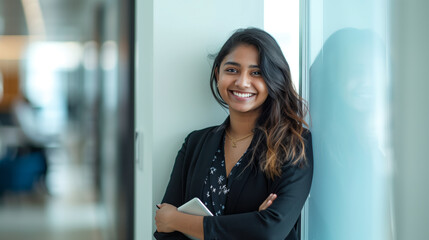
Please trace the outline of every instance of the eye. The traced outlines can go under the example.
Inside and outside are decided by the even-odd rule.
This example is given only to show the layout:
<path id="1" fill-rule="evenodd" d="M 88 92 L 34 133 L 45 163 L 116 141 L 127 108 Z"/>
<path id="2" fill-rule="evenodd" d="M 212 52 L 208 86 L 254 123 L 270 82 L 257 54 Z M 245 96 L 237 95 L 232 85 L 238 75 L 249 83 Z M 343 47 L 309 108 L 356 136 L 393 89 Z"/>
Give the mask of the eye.
<path id="1" fill-rule="evenodd" d="M 261 76 L 261 72 L 259 71 L 255 71 L 251 73 L 253 76 Z"/>
<path id="2" fill-rule="evenodd" d="M 237 73 L 238 71 L 236 69 L 232 68 L 229 68 L 225 69 L 226 72 L 231 73 Z"/>

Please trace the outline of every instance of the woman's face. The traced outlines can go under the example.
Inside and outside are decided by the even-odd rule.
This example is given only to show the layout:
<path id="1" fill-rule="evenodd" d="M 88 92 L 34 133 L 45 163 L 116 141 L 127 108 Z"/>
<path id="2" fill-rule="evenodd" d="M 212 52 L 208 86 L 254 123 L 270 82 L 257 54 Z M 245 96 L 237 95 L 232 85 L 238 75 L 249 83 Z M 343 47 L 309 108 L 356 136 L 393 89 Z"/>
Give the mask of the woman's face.
<path id="1" fill-rule="evenodd" d="M 216 71 L 216 78 L 218 81 L 218 87 L 221 97 L 229 106 L 230 113 L 260 113 L 260 108 L 267 98 L 268 94 L 268 90 L 265 82 L 261 75 L 259 64 L 259 53 L 254 45 L 240 44 L 230 54 L 226 55 L 220 64 L 218 71 Z"/>

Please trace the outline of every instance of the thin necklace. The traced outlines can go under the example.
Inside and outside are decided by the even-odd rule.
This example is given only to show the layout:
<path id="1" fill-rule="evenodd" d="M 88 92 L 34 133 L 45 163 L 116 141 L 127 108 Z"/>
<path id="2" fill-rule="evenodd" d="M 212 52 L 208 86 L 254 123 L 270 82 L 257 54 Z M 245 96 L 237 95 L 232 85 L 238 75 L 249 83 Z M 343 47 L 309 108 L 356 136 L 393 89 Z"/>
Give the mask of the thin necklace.
<path id="1" fill-rule="evenodd" d="M 225 130 L 226 134 L 232 143 L 232 147 L 235 148 L 237 148 L 237 142 L 241 141 L 253 135 L 253 132 L 241 138 L 237 139 L 235 139 L 231 136 L 230 135 L 227 130 L 226 132 Z"/>

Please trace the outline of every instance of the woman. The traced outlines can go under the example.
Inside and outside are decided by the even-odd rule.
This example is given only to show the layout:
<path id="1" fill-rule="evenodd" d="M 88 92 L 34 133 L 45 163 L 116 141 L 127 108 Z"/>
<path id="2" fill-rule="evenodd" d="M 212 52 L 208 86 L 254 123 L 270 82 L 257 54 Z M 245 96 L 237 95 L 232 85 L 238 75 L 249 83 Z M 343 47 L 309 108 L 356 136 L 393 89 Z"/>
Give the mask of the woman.
<path id="1" fill-rule="evenodd" d="M 303 127 L 307 125 L 304 119 L 307 110 L 302 99 L 293 88 L 288 64 L 275 40 L 268 34 L 260 29 L 250 28 L 236 31 L 224 44 L 214 61 L 211 77 L 211 89 L 217 101 L 223 106 L 229 108 L 230 115 L 222 125 L 192 132 L 186 139 L 178 154 L 164 198 L 155 215 L 157 230 L 154 235 L 158 239 L 187 239 L 183 234 L 190 235 L 200 239 L 300 239 L 300 213 L 310 189 L 313 171 L 311 133 Z M 175 208 L 195 197 L 199 197 L 215 216 L 205 217 L 181 213 Z"/>

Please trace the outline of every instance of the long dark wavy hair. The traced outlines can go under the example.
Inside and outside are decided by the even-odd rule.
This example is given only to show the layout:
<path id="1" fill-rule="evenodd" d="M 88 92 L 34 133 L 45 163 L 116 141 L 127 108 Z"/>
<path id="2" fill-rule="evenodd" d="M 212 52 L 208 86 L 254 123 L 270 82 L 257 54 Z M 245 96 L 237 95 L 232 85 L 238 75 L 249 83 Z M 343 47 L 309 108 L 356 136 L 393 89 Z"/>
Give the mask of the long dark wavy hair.
<path id="1" fill-rule="evenodd" d="M 264 171 L 266 175 L 272 179 L 281 175 L 282 166 L 288 161 L 288 164 L 301 166 L 306 164 L 305 148 L 304 150 L 305 143 L 302 135 L 305 130 L 304 126 L 309 127 L 304 118 L 308 111 L 306 103 L 302 98 L 295 90 L 291 78 L 290 69 L 281 49 L 275 39 L 265 31 L 255 28 L 238 29 L 225 43 L 218 53 L 214 60 L 211 72 L 210 83 L 211 90 L 215 98 L 223 107 L 228 108 L 228 106 L 221 96 L 217 87 L 217 81 L 215 71 L 219 70 L 221 61 L 238 46 L 242 44 L 247 44 L 255 46 L 258 50 L 259 54 L 259 65 L 262 76 L 268 88 L 268 96 L 266 100 L 263 104 L 261 114 L 258 119 L 254 131 L 255 132 L 254 139 L 255 144 L 252 150 L 252 162 L 257 160 L 260 168 Z"/>

